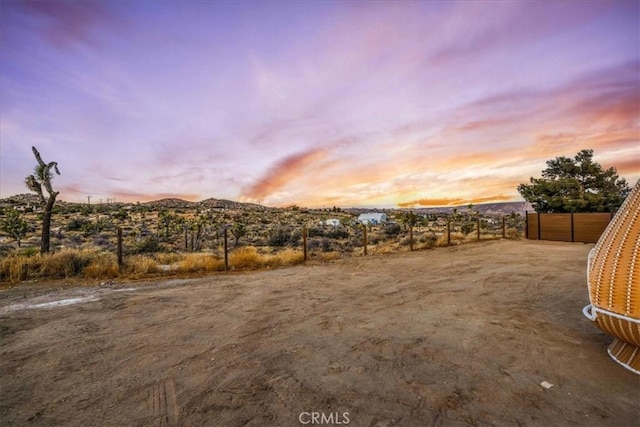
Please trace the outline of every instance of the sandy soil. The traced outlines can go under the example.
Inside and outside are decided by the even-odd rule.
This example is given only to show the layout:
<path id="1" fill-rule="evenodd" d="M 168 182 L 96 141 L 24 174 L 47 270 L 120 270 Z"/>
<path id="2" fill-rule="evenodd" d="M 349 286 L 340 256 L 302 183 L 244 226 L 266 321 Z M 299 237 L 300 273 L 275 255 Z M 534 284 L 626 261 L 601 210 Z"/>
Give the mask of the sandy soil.
<path id="1" fill-rule="evenodd" d="M 66 425 L 89 426 L 123 425 L 292 426 L 332 420 L 334 425 L 372 426 L 453 425 L 637 425 L 640 413 L 640 379 L 608 358 L 606 348 L 611 339 L 582 316 L 581 309 L 587 303 L 586 258 L 591 245 L 524 241 L 497 241 L 412 253 L 363 257 L 254 273 L 219 275 L 196 279 L 55 290 L 25 285 L 0 292 L 0 418 L 2 425 Z M 554 385 L 549 390 L 540 385 L 544 380 Z"/>

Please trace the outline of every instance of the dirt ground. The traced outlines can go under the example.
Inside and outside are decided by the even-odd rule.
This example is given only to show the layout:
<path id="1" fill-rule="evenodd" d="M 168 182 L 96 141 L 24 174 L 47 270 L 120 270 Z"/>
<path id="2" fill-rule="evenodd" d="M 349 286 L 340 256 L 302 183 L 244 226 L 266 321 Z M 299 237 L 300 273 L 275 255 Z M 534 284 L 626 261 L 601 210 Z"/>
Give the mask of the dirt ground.
<path id="1" fill-rule="evenodd" d="M 27 284 L 0 291 L 0 424 L 5 425 L 74 425 L 287 426 L 328 424 L 361 426 L 488 425 L 586 425 L 633 426 L 640 420 L 640 378 L 612 361 L 605 350 L 611 339 L 591 324 L 580 312 L 587 302 L 586 259 L 592 245 L 525 241 L 495 241 L 419 252 L 354 258 L 253 273 L 211 275 L 205 278 L 57 289 L 43 285 Z M 548 389 L 540 385 L 544 380 L 554 385 Z"/>

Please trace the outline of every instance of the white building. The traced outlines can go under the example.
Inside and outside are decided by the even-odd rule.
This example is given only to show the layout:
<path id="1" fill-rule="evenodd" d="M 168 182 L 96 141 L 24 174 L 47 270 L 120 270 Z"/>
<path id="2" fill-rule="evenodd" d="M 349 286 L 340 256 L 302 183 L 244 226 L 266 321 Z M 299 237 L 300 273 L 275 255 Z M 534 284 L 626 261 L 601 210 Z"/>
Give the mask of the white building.
<path id="1" fill-rule="evenodd" d="M 372 225 L 376 225 L 381 224 L 387 221 L 387 217 L 385 213 L 371 212 L 373 213 L 364 213 L 359 215 L 357 222 L 363 224 Z"/>
<path id="2" fill-rule="evenodd" d="M 328 219 L 323 222 L 324 226 L 325 225 L 335 226 L 334 227 L 340 226 L 340 220 L 338 219 Z"/>

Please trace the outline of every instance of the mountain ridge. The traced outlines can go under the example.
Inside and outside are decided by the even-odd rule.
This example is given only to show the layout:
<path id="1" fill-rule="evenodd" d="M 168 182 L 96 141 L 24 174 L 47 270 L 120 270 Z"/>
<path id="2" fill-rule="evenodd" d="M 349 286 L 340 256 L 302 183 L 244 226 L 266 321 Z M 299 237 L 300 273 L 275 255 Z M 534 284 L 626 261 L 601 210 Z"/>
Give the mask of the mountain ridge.
<path id="1" fill-rule="evenodd" d="M 209 198 L 198 201 L 190 201 L 178 198 L 165 198 L 141 203 L 143 205 L 160 209 L 165 208 L 175 209 L 180 208 L 185 208 L 234 209 L 242 209 L 247 208 L 263 210 L 272 209 L 282 209 L 282 207 L 270 207 L 254 203 L 240 202 L 225 199 Z M 476 204 L 471 207 L 473 211 L 489 214 L 510 214 L 511 212 L 522 213 L 526 211 L 533 211 L 531 204 L 524 201 L 517 202 L 503 202 Z M 432 213 L 449 213 L 456 209 L 460 212 L 468 212 L 468 204 L 458 206 L 403 208 L 396 207 L 388 208 L 376 208 L 356 207 L 340 208 L 344 211 L 353 212 L 382 211 L 392 211 L 396 210 L 411 211 L 421 214 Z M 0 199 L 0 204 L 21 206 L 28 205 L 39 205 L 38 195 L 25 193 L 15 195 Z M 111 204 L 124 206 L 138 204 L 135 202 L 116 202 Z M 56 203 L 67 204 L 76 204 L 82 205 L 86 203 L 70 202 L 59 199 Z M 99 205 L 97 202 L 92 205 Z"/>

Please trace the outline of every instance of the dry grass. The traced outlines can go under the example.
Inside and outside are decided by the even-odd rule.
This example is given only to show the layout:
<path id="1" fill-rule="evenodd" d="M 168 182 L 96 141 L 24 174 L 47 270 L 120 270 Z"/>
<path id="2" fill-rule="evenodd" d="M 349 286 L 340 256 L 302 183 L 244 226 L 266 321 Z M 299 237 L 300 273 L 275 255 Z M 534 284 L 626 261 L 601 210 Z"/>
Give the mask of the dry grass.
<path id="1" fill-rule="evenodd" d="M 519 240 L 523 238 L 524 238 L 523 234 L 519 232 L 516 228 L 508 228 L 505 233 L 506 234 L 506 238 L 515 240 Z"/>
<path id="2" fill-rule="evenodd" d="M 332 251 L 334 252 L 322 252 L 315 254 L 316 258 L 322 261 L 330 261 L 338 259 L 340 259 L 342 256 L 340 252 Z"/>
<path id="3" fill-rule="evenodd" d="M 98 252 L 91 259 L 89 263 L 82 272 L 82 276 L 89 278 L 116 278 L 120 273 L 117 262 L 117 258 L 115 254 L 107 252 Z"/>
<path id="4" fill-rule="evenodd" d="M 124 264 L 125 270 L 128 274 L 135 276 L 141 276 L 150 274 L 157 273 L 159 270 L 157 262 L 152 256 L 138 254 L 127 257 Z"/>
<path id="5" fill-rule="evenodd" d="M 229 256 L 229 264 L 234 269 L 251 269 L 268 267 L 287 266 L 298 264 L 304 261 L 304 255 L 302 251 L 287 248 L 274 254 L 262 254 L 254 247 L 243 247 L 233 251 Z"/>
<path id="6" fill-rule="evenodd" d="M 181 273 L 194 272 L 205 272 L 220 271 L 224 270 L 224 260 L 220 259 L 213 254 L 201 253 L 180 254 L 177 258 L 171 258 L 173 264 L 177 264 L 173 270 Z"/>
<path id="7" fill-rule="evenodd" d="M 51 278 L 67 278 L 79 275 L 90 262 L 95 253 L 94 251 L 86 250 L 64 249 L 60 251 L 40 258 L 41 262 L 40 272 L 39 276 Z"/>
<path id="8" fill-rule="evenodd" d="M 264 260 L 269 258 L 269 255 L 263 255 L 259 254 L 255 247 L 242 247 L 234 250 L 229 254 L 229 264 L 235 269 L 239 269 L 258 268 L 264 265 Z"/>
<path id="9" fill-rule="evenodd" d="M 468 239 L 463 233 L 457 232 L 451 232 L 450 237 L 451 245 L 456 245 L 463 242 Z M 448 237 L 446 232 L 439 237 L 435 243 L 435 247 L 441 247 L 448 246 Z"/>
<path id="10" fill-rule="evenodd" d="M 157 260 L 158 264 L 171 264 L 176 263 L 183 259 L 186 255 L 174 252 L 161 252 L 154 254 L 154 258 Z M 187 255 L 192 255 L 191 253 Z"/>
<path id="11" fill-rule="evenodd" d="M 0 258 L 0 282 L 11 283 L 40 278 L 53 279 L 80 277 L 95 279 L 109 279 L 117 277 L 139 277 L 162 274 L 215 272 L 224 270 L 224 261 L 221 256 L 215 253 L 158 253 L 146 255 L 140 254 L 126 257 L 123 270 L 118 268 L 116 256 L 113 252 L 102 251 L 94 247 L 81 249 L 63 249 L 54 253 L 44 256 L 23 250 L 14 252 Z M 229 267 L 234 270 L 247 270 L 295 265 L 305 261 L 302 250 L 288 248 L 279 251 L 273 248 L 247 246 L 233 249 L 229 255 Z M 385 254 L 409 250 L 409 240 L 406 238 L 398 242 L 381 240 L 368 246 L 368 254 Z M 434 233 L 426 234 L 416 234 L 414 238 L 414 250 L 429 249 L 448 245 L 446 232 L 436 238 Z M 459 232 L 451 232 L 451 245 L 456 245 L 477 240 L 477 234 L 473 232 L 465 235 Z M 341 258 L 345 253 L 338 251 L 313 253 L 313 258 L 323 261 L 328 261 Z M 520 239 L 524 237 L 514 228 L 508 228 L 505 236 L 510 239 Z M 364 255 L 362 246 L 353 248 L 350 256 L 360 256 Z M 482 240 L 493 239 L 497 236 L 486 234 L 481 236 Z M 170 265 L 164 270 L 160 265 Z"/>
<path id="12" fill-rule="evenodd" d="M 35 257 L 14 254 L 0 259 L 0 278 L 3 282 L 7 282 L 11 283 L 29 279 L 29 270 L 34 268 L 34 262 L 29 259 Z"/>
<path id="13" fill-rule="evenodd" d="M 304 262 L 304 254 L 302 251 L 288 248 L 283 250 L 272 256 L 269 260 L 269 266 L 289 266 L 298 264 Z"/>

